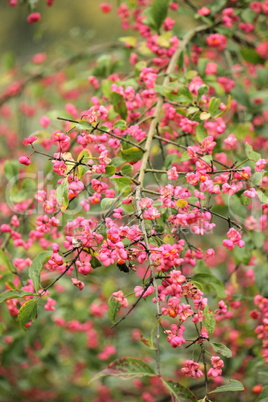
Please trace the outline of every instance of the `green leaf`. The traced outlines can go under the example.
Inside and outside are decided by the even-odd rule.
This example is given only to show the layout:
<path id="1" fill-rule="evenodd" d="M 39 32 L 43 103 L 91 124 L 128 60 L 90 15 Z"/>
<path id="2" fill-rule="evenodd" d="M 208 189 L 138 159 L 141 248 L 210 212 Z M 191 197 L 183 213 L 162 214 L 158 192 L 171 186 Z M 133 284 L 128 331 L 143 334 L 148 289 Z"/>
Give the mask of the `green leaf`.
<path id="1" fill-rule="evenodd" d="M 257 77 L 256 82 L 257 80 L 257 85 L 261 88 L 263 88 L 267 86 L 268 82 L 268 73 L 267 69 L 263 68 L 258 68 L 257 71 Z"/>
<path id="2" fill-rule="evenodd" d="M 196 126 L 196 137 L 199 142 L 202 142 L 207 136 L 207 135 L 203 126 L 199 124 L 199 125 Z"/>
<path id="3" fill-rule="evenodd" d="M 191 159 L 190 158 L 189 154 L 188 156 L 188 151 L 184 151 L 181 156 L 180 159 L 181 162 Z"/>
<path id="4" fill-rule="evenodd" d="M 216 325 L 216 321 L 214 315 L 214 314 L 209 308 L 207 304 L 204 309 L 204 324 L 208 332 L 209 336 L 211 336 L 214 332 Z"/>
<path id="5" fill-rule="evenodd" d="M 211 287 L 215 290 L 217 295 L 219 299 L 223 299 L 226 298 L 226 294 L 224 286 L 221 280 L 214 276 L 214 275 L 206 273 L 197 273 L 199 274 L 195 274 L 191 279 L 191 282 L 196 283 L 200 283 L 205 287 Z"/>
<path id="6" fill-rule="evenodd" d="M 21 290 L 11 290 L 0 294 L 0 303 L 2 303 L 2 302 L 10 299 L 19 298 L 27 296 L 34 296 L 34 294 L 30 292 Z"/>
<path id="7" fill-rule="evenodd" d="M 69 202 L 68 195 L 69 191 L 67 178 L 65 178 L 56 189 L 56 199 L 62 212 L 63 212 L 68 208 Z"/>
<path id="8" fill-rule="evenodd" d="M 256 172 L 251 176 L 250 180 L 253 186 L 256 186 L 260 184 L 263 178 L 264 174 L 264 172 Z"/>
<path id="9" fill-rule="evenodd" d="M 257 161 L 260 159 L 261 159 L 261 155 L 253 150 L 252 146 L 250 144 L 246 143 L 245 144 L 245 151 L 248 158 L 252 160 Z"/>
<path id="10" fill-rule="evenodd" d="M 4 163 L 4 174 L 7 180 L 15 179 L 16 180 L 19 173 L 20 165 L 18 161 L 13 160 L 9 160 Z"/>
<path id="11" fill-rule="evenodd" d="M 198 107 L 190 106 L 191 107 L 187 108 L 187 112 L 186 115 L 189 116 L 200 112 L 200 109 Z"/>
<path id="12" fill-rule="evenodd" d="M 104 198 L 101 200 L 100 207 L 101 205 L 101 210 L 104 211 L 108 211 L 110 209 L 113 204 L 115 204 L 116 198 Z"/>
<path id="13" fill-rule="evenodd" d="M 20 309 L 18 315 L 18 319 L 20 324 L 23 329 L 25 329 L 25 325 L 29 322 L 35 319 L 37 315 L 37 300 L 33 300 L 31 299 L 23 304 Z"/>
<path id="14" fill-rule="evenodd" d="M 251 199 L 243 194 L 240 196 L 241 203 L 246 206 L 250 204 L 252 200 L 253 199 Z"/>
<path id="15" fill-rule="evenodd" d="M 210 88 L 206 85 L 204 84 L 200 86 L 198 90 L 198 92 L 197 101 L 199 102 L 202 96 L 203 95 L 207 93 L 208 93 L 209 89 Z"/>
<path id="16" fill-rule="evenodd" d="M 258 196 L 261 202 L 264 203 L 268 203 L 268 194 L 263 192 L 264 191 L 258 190 L 257 189 Z"/>
<path id="17" fill-rule="evenodd" d="M 126 162 L 120 157 L 116 157 L 112 159 L 111 164 L 112 165 L 116 167 L 118 167 Z"/>
<path id="18" fill-rule="evenodd" d="M 83 149 L 79 154 L 77 158 L 77 162 L 85 163 L 85 164 L 89 162 L 91 160 L 92 156 L 89 150 L 87 149 Z M 78 167 L 78 179 L 81 179 L 85 172 L 89 170 L 88 169 L 86 166 L 80 165 Z"/>
<path id="19" fill-rule="evenodd" d="M 221 10 L 220 9 L 226 5 L 226 0 L 215 0 L 210 6 L 210 8 L 213 13 L 214 14 Z"/>
<path id="20" fill-rule="evenodd" d="M 150 332 L 150 337 L 147 339 L 141 336 L 141 340 L 145 346 L 146 345 L 149 348 L 153 350 L 156 350 L 155 343 L 156 334 L 155 333 L 156 330 L 159 325 L 159 320 L 155 320 L 155 322 Z"/>
<path id="21" fill-rule="evenodd" d="M 103 265 L 101 263 L 95 256 L 92 256 L 90 261 L 90 265 L 91 265 L 93 269 L 95 269 Z"/>
<path id="22" fill-rule="evenodd" d="M 252 64 L 263 64 L 264 62 L 264 61 L 261 57 L 256 51 L 255 49 L 247 47 L 242 47 L 240 53 L 244 60 Z"/>
<path id="23" fill-rule="evenodd" d="M 208 108 L 208 111 L 211 115 L 212 116 L 216 115 L 219 111 L 219 107 L 221 102 L 221 99 L 213 97 L 210 100 Z"/>
<path id="24" fill-rule="evenodd" d="M 199 118 L 200 116 L 200 120 L 204 121 L 210 119 L 211 115 L 210 113 L 206 112 L 201 112 Z"/>
<path id="25" fill-rule="evenodd" d="M 209 165 L 211 165 L 212 159 L 212 155 L 204 155 L 206 156 L 202 156 L 202 160 L 204 161 Z"/>
<path id="26" fill-rule="evenodd" d="M 114 108 L 115 112 L 117 112 L 123 120 L 126 120 L 128 112 L 127 111 L 127 107 L 124 99 L 122 95 L 116 92 L 111 92 L 111 97 L 110 95 L 111 102 Z"/>
<path id="27" fill-rule="evenodd" d="M 105 175 L 109 177 L 109 176 L 113 176 L 116 172 L 116 170 L 115 166 L 111 165 L 107 165 L 105 168 Z"/>
<path id="28" fill-rule="evenodd" d="M 12 273 L 14 274 L 16 272 L 13 266 L 13 265 L 10 260 L 6 255 L 3 250 L 0 250 L 0 266 L 2 266 L 6 268 Z"/>
<path id="29" fill-rule="evenodd" d="M 264 265 L 259 265 L 257 269 L 255 271 L 255 280 L 257 288 L 259 293 L 263 296 L 267 295 L 268 289 L 268 283 L 267 279 L 268 265 L 266 264 L 262 264 Z"/>
<path id="30" fill-rule="evenodd" d="M 166 87 L 164 91 L 165 95 L 170 101 L 177 102 L 188 103 L 192 103 L 193 99 L 193 98 L 192 94 L 187 87 L 181 84 L 174 83 L 176 84 L 171 84 Z"/>
<path id="31" fill-rule="evenodd" d="M 123 193 L 131 191 L 131 186 L 133 183 L 131 179 L 126 177 L 115 177 L 117 178 L 112 178 L 110 179 L 114 184 L 116 188 L 118 191 Z"/>
<path id="32" fill-rule="evenodd" d="M 268 386 L 265 386 L 262 391 L 259 395 L 258 398 L 254 401 L 257 402 L 266 402 L 268 399 Z M 265 374 L 267 374 L 266 372 Z"/>
<path id="33" fill-rule="evenodd" d="M 225 345 L 221 343 L 214 343 L 210 342 L 210 344 L 214 350 L 216 352 L 228 358 L 231 358 L 232 356 L 232 351 Z"/>
<path id="34" fill-rule="evenodd" d="M 85 120 L 80 120 L 79 123 L 76 124 L 75 127 L 80 130 L 92 130 L 92 125 L 88 122 Z"/>
<path id="35" fill-rule="evenodd" d="M 114 123 L 114 128 L 118 128 L 122 130 L 125 130 L 127 126 L 126 123 L 126 121 L 124 120 L 119 120 Z"/>
<path id="36" fill-rule="evenodd" d="M 248 122 L 244 123 L 236 124 L 236 125 L 233 130 L 233 133 L 236 138 L 242 140 L 249 134 L 250 130 L 250 124 L 251 123 Z"/>
<path id="37" fill-rule="evenodd" d="M 179 158 L 177 154 L 175 153 L 170 153 L 172 154 L 168 154 L 165 158 L 164 165 L 165 169 L 169 169 L 171 167 L 172 163 L 179 160 Z"/>
<path id="38" fill-rule="evenodd" d="M 158 31 L 163 23 L 167 16 L 169 3 L 169 0 L 154 0 L 149 12 L 150 12 L 149 16 L 151 19 L 153 23 L 154 28 Z"/>
<path id="39" fill-rule="evenodd" d="M 120 308 L 120 303 L 112 296 L 111 296 L 108 301 L 108 316 L 109 318 L 112 323 L 115 323 L 115 320 Z"/>
<path id="40" fill-rule="evenodd" d="M 129 164 L 127 164 L 123 166 L 121 170 L 121 173 L 125 175 L 127 175 L 131 174 L 133 170 L 133 166 Z"/>
<path id="41" fill-rule="evenodd" d="M 150 365 L 139 359 L 131 357 L 125 357 L 116 360 L 109 364 L 107 368 L 96 374 L 89 382 L 90 383 L 96 380 L 105 376 L 114 376 L 121 379 L 128 380 L 139 377 L 148 376 L 156 376 L 156 374 Z"/>
<path id="42" fill-rule="evenodd" d="M 44 251 L 35 257 L 28 271 L 29 277 L 33 282 L 34 288 L 36 292 L 39 290 L 40 286 L 40 273 L 44 265 L 48 260 L 52 253 L 51 251 Z"/>
<path id="43" fill-rule="evenodd" d="M 242 263 L 246 265 L 248 264 L 251 258 L 251 251 L 248 246 L 250 245 L 248 243 L 244 248 L 235 247 L 233 251 L 235 259 L 235 263 L 238 264 L 238 263 Z"/>
<path id="44" fill-rule="evenodd" d="M 235 194 L 230 197 L 229 195 L 227 198 L 227 202 L 226 202 L 228 206 L 229 212 L 233 218 L 234 217 L 237 221 L 242 220 L 246 218 L 247 214 L 247 208 L 242 205 L 241 198 Z"/>
<path id="45" fill-rule="evenodd" d="M 133 146 L 134 147 L 129 148 L 125 150 L 121 150 L 120 155 L 125 161 L 129 162 L 133 162 L 133 163 L 138 161 L 141 160 L 142 156 L 143 156 L 143 152 L 142 150 L 138 148 Z"/>
<path id="46" fill-rule="evenodd" d="M 233 392 L 238 391 L 242 391 L 244 390 L 244 386 L 243 385 L 240 381 L 231 379 L 231 380 L 228 381 L 227 384 L 223 385 L 224 386 L 219 387 L 214 390 L 210 392 L 209 393 L 209 394 L 213 393 L 224 392 L 228 392 L 232 391 Z"/>
<path id="47" fill-rule="evenodd" d="M 184 64 L 184 53 L 185 52 L 181 51 L 177 61 L 178 68 L 181 69 L 183 68 Z"/>
<path id="48" fill-rule="evenodd" d="M 169 380 L 163 380 L 162 378 L 162 381 L 165 386 L 172 396 L 175 397 L 177 401 L 182 402 L 192 402 L 197 401 L 197 399 L 195 395 L 187 388 L 176 382 Z"/>

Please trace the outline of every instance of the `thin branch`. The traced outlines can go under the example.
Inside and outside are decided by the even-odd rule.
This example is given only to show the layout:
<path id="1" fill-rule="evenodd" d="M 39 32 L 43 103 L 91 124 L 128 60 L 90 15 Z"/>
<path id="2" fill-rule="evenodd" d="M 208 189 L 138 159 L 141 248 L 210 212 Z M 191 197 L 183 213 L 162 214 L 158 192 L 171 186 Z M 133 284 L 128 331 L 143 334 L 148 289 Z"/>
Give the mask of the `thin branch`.
<path id="1" fill-rule="evenodd" d="M 142 197 L 142 189 L 144 185 L 144 180 L 154 138 L 162 138 L 156 135 L 157 131 L 157 127 L 160 121 L 162 109 L 164 101 L 162 96 L 160 94 L 154 111 L 154 117 L 149 128 L 144 148 L 144 154 L 141 161 L 140 172 L 138 178 L 139 184 L 136 189 L 135 201 L 136 205 L 137 213 L 140 217 L 140 224 L 143 235 L 146 248 L 149 249 L 149 242 L 147 232 L 140 205 L 140 201 Z M 191 39 L 199 32 L 205 31 L 208 27 L 207 25 L 203 25 L 194 28 L 187 33 L 172 56 L 167 68 L 165 77 L 163 83 L 163 89 L 170 83 L 170 76 L 174 71 L 179 57 Z M 148 253 L 149 264 L 148 267 L 150 269 L 152 281 L 155 291 L 157 317 L 160 317 L 161 312 L 156 279 L 152 261 Z M 156 331 L 156 337 L 157 371 L 159 376 L 161 376 L 160 363 L 160 345 L 159 341 L 160 337 L 160 327 L 158 324 Z"/>
<path id="2" fill-rule="evenodd" d="M 140 145 L 136 143 L 126 139 L 123 137 L 118 136 L 115 134 L 102 129 L 96 126 L 97 127 L 93 127 L 93 133 L 96 129 L 97 130 L 108 135 L 117 139 L 120 141 L 123 141 L 132 145 L 138 148 L 144 152 L 144 150 Z M 61 117 L 57 117 L 58 120 L 65 121 L 77 124 L 81 124 L 80 122 L 75 120 L 63 118 Z"/>
<path id="3" fill-rule="evenodd" d="M 230 224 L 237 227 L 240 231 L 242 229 L 241 225 L 238 224 L 234 221 L 229 218 L 231 217 L 226 217 L 211 210 L 211 208 L 202 206 L 202 207 L 196 205 L 188 202 L 188 205 L 193 206 L 191 207 L 197 208 L 202 211 L 208 212 L 226 221 Z M 159 196 L 161 195 L 159 192 L 151 190 L 148 190 L 144 188 L 143 187 L 142 191 L 145 192 Z"/>
<path id="4" fill-rule="evenodd" d="M 122 321 L 126 319 L 129 314 L 133 311 L 138 304 L 140 300 L 141 300 L 148 288 L 153 282 L 153 280 L 151 277 L 145 286 L 142 293 L 141 294 L 136 301 L 131 307 L 125 315 L 119 320 L 115 323 L 113 324 L 111 328 L 113 328 L 120 324 Z"/>

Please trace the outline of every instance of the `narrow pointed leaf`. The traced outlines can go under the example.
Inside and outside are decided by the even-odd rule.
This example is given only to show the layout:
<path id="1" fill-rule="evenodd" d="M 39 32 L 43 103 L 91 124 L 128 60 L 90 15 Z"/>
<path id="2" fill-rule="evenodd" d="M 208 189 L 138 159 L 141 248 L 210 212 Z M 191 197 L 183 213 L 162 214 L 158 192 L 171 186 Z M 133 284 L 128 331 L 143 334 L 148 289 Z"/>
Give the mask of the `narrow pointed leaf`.
<path id="1" fill-rule="evenodd" d="M 216 326 L 216 321 L 213 312 L 209 310 L 209 308 L 206 304 L 204 311 L 204 318 L 205 316 L 204 323 L 206 328 L 210 336 L 213 334 Z"/>
<path id="2" fill-rule="evenodd" d="M 127 380 L 139 377 L 148 376 L 155 376 L 157 375 L 154 371 L 151 366 L 146 363 L 142 360 L 136 358 L 130 357 L 124 357 L 113 362 L 109 364 L 107 368 L 96 374 L 89 382 L 90 383 L 102 377 L 107 376 L 114 376 L 123 379 Z"/>
<path id="3" fill-rule="evenodd" d="M 29 296 L 33 296 L 34 294 L 30 292 L 21 290 L 9 290 L 11 291 L 7 291 L 1 294 L 0 295 L 0 303 L 2 303 L 4 301 L 11 299 L 24 297 Z"/>
<path id="4" fill-rule="evenodd" d="M 240 381 L 231 379 L 231 380 L 228 381 L 227 384 L 223 385 L 224 386 L 219 387 L 214 390 L 210 392 L 209 393 L 209 394 L 213 393 L 226 392 L 231 392 L 242 391 L 244 390 L 244 386 L 243 385 Z"/>
<path id="5" fill-rule="evenodd" d="M 231 358 L 232 356 L 232 352 L 226 345 L 219 343 L 214 343 L 210 342 L 210 344 L 214 350 L 216 352 L 228 358 Z"/>
<path id="6" fill-rule="evenodd" d="M 179 402 L 192 402 L 197 401 L 197 399 L 193 393 L 190 390 L 176 382 L 172 381 L 162 380 L 165 386 L 173 397 L 175 397 L 175 400 Z"/>
<path id="7" fill-rule="evenodd" d="M 126 123 L 126 121 L 124 120 L 119 120 L 114 123 L 114 128 L 118 128 L 122 130 L 125 130 L 127 126 Z"/>
<path id="8" fill-rule="evenodd" d="M 39 290 L 40 284 L 40 273 L 44 265 L 48 260 L 52 253 L 51 251 L 44 251 L 35 257 L 30 267 L 28 272 L 30 279 L 32 279 L 35 291 L 37 292 Z"/>
<path id="9" fill-rule="evenodd" d="M 154 0 L 150 9 L 150 16 L 153 23 L 154 29 L 155 27 L 158 31 L 167 16 L 169 3 L 169 0 Z"/>
<path id="10" fill-rule="evenodd" d="M 68 193 L 69 193 L 68 182 L 66 177 L 57 188 L 56 191 L 56 199 L 62 212 L 64 212 L 67 208 L 69 204 Z"/>
<path id="11" fill-rule="evenodd" d="M 112 323 L 115 323 L 115 319 L 119 311 L 120 307 L 120 304 L 113 296 L 109 298 L 108 305 L 108 316 Z"/>
<path id="12" fill-rule="evenodd" d="M 25 325 L 29 322 L 35 319 L 37 314 L 37 300 L 29 300 L 23 304 L 19 311 L 18 318 L 19 321 L 22 328 L 25 329 Z"/>
<path id="13" fill-rule="evenodd" d="M 124 99 L 123 96 L 116 92 L 112 92 L 111 95 L 111 102 L 113 106 L 115 112 L 117 112 L 123 120 L 126 120 L 128 114 L 127 109 L 127 107 Z"/>
<path id="14" fill-rule="evenodd" d="M 13 265 L 10 260 L 6 255 L 3 250 L 0 250 L 0 266 L 2 266 L 8 269 L 11 273 L 15 273 L 15 269 L 14 269 Z"/>

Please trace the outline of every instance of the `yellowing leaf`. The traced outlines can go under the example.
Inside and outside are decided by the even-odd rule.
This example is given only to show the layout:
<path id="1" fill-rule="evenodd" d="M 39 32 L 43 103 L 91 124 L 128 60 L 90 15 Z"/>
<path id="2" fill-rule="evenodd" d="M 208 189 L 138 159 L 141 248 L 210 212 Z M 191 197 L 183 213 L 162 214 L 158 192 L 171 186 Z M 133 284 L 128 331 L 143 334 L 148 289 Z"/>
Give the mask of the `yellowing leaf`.
<path id="1" fill-rule="evenodd" d="M 172 36 L 171 32 L 165 32 L 164 34 L 160 35 L 157 39 L 157 44 L 162 47 L 169 48 L 170 46 L 170 40 Z"/>
<path id="2" fill-rule="evenodd" d="M 203 120 L 207 120 L 211 117 L 210 113 L 204 112 L 203 111 L 200 115 L 200 119 Z"/>
<path id="3" fill-rule="evenodd" d="M 127 45 L 132 46 L 130 47 L 135 47 L 137 43 L 137 38 L 135 37 L 130 36 L 126 37 L 123 37 L 119 38 L 119 41 L 125 43 Z"/>
<path id="4" fill-rule="evenodd" d="M 178 207 L 179 208 L 183 208 L 187 206 L 188 204 L 188 202 L 187 201 L 182 199 L 178 199 L 176 202 L 176 204 Z"/>
<path id="5" fill-rule="evenodd" d="M 171 234 L 166 234 L 168 235 L 164 236 L 163 241 L 165 243 L 170 244 L 174 244 L 175 242 L 175 240 Z"/>

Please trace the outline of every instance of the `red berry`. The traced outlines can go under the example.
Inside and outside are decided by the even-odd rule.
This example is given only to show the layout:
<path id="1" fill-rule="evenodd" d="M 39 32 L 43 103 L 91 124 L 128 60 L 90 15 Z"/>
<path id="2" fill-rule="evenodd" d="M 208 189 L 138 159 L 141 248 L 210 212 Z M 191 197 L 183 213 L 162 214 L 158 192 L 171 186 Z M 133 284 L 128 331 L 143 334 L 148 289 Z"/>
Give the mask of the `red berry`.
<path id="1" fill-rule="evenodd" d="M 27 22 L 31 24 L 37 22 L 41 19 L 41 14 L 37 12 L 29 14 L 29 16 L 27 18 Z"/>
<path id="2" fill-rule="evenodd" d="M 100 6 L 101 9 L 103 13 L 109 13 L 111 11 L 112 7 L 110 4 L 106 3 L 102 3 Z"/>

